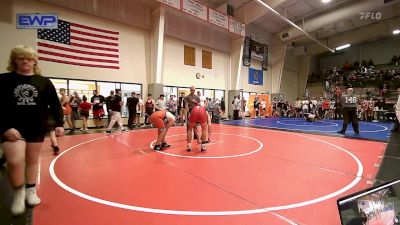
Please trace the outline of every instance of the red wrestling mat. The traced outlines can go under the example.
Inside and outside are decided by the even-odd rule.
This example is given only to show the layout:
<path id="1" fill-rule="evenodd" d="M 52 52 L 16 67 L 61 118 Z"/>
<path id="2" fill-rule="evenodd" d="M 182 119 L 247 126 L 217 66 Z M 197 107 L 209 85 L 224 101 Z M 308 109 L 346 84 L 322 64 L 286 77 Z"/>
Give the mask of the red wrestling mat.
<path id="1" fill-rule="evenodd" d="M 63 137 L 61 143 L 63 153 L 55 159 L 51 155 L 50 149 L 43 150 L 41 162 L 41 182 L 38 191 L 43 203 L 34 209 L 34 225 L 60 225 L 115 224 L 122 225 L 143 224 L 222 225 L 298 224 L 317 225 L 338 225 L 340 221 L 336 207 L 336 199 L 369 186 L 377 171 L 376 164 L 380 163 L 379 156 L 384 153 L 384 143 L 268 130 L 220 125 L 214 125 L 212 139 L 206 152 L 200 152 L 198 144 L 193 144 L 193 151 L 189 153 L 185 151 L 186 146 L 185 127 L 175 127 L 168 132 L 167 142 L 173 146 L 161 153 L 153 151 L 149 146 L 156 136 L 156 130 L 142 130 L 113 135 L 95 134 Z"/>

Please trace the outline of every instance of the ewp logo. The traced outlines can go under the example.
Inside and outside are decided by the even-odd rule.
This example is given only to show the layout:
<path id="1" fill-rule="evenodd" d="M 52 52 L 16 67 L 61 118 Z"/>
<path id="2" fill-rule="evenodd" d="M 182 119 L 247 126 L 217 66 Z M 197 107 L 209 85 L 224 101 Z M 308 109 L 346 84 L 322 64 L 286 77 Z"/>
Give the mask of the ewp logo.
<path id="1" fill-rule="evenodd" d="M 31 13 L 33 14 L 17 14 L 17 29 L 57 29 L 58 27 L 58 15 L 56 14 L 35 14 Z"/>

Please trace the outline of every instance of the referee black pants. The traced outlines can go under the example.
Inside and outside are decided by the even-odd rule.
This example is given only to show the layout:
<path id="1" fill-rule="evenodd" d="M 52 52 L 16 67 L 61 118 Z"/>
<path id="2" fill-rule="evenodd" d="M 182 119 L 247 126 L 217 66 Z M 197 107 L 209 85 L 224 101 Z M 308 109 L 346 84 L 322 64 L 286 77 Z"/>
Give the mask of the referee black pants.
<path id="1" fill-rule="evenodd" d="M 233 110 L 233 120 L 239 120 L 239 110 Z"/>
<path id="2" fill-rule="evenodd" d="M 129 128 L 133 128 L 134 122 L 135 124 L 136 114 L 136 110 L 129 110 L 128 125 Z"/>
<path id="3" fill-rule="evenodd" d="M 395 121 L 394 125 L 392 129 L 392 131 L 399 131 L 400 129 L 400 123 L 397 117 L 396 116 L 395 114 Z"/>
<path id="4" fill-rule="evenodd" d="M 344 120 L 343 125 L 341 132 L 345 132 L 350 121 L 352 124 L 353 128 L 355 132 L 355 133 L 359 133 L 358 119 L 357 114 L 357 108 L 353 107 L 348 107 L 350 108 L 343 108 L 343 116 Z"/>

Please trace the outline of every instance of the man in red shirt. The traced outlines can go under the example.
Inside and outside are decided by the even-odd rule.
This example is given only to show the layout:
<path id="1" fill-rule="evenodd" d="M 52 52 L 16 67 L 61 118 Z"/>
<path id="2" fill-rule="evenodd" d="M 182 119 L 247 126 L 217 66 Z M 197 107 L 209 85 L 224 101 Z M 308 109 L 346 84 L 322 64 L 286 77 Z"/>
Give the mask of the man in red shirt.
<path id="1" fill-rule="evenodd" d="M 322 103 L 322 109 L 323 113 L 322 113 L 321 117 L 325 119 L 329 111 L 330 101 L 329 103 L 328 99 L 325 98 Z"/>

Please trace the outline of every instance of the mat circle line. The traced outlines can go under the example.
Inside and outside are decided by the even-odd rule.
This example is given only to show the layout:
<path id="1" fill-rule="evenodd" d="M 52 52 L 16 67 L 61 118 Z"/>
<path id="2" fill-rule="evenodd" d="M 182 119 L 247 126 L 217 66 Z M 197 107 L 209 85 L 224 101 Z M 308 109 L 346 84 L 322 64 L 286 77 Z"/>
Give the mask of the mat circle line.
<path id="1" fill-rule="evenodd" d="M 263 149 L 263 145 L 262 142 L 257 139 L 251 137 L 240 135 L 233 134 L 219 133 L 213 133 L 213 135 L 216 134 L 220 134 L 232 136 L 236 136 L 245 138 L 250 139 L 257 142 L 259 145 L 260 146 L 256 149 L 246 153 L 234 155 L 224 156 L 200 156 L 180 155 L 167 152 L 163 151 L 155 151 L 158 153 L 175 157 L 187 158 L 206 159 L 224 159 L 229 158 L 240 157 L 250 155 L 255 153 Z M 154 144 L 156 141 L 155 139 L 154 141 L 150 143 L 150 148 L 152 149 L 154 148 Z M 185 135 L 186 137 L 186 134 L 176 134 L 178 135 L 173 135 L 167 137 L 181 136 Z"/>
<path id="2" fill-rule="evenodd" d="M 275 126 L 271 126 L 259 125 L 249 122 L 252 120 L 245 120 L 245 124 L 255 127 L 271 128 L 275 129 L 279 129 L 297 131 L 305 131 L 305 132 L 309 131 L 314 132 L 331 133 L 335 133 L 339 130 L 329 131 L 320 130 L 298 129 L 286 128 L 282 128 Z M 376 130 L 370 130 L 372 131 L 364 130 L 360 130 L 360 133 L 376 133 L 385 131 L 389 129 L 388 127 L 382 125 L 359 122 L 362 124 L 364 124 L 381 127 L 384 129 Z"/>
<path id="3" fill-rule="evenodd" d="M 339 126 L 339 124 L 331 122 L 319 121 L 318 122 L 330 124 L 334 124 L 332 125 L 323 126 L 317 125 L 313 125 L 312 123 L 308 124 L 299 124 L 285 123 L 285 121 L 291 121 L 289 120 L 279 120 L 278 119 L 277 124 L 280 124 L 290 126 L 305 126 L 322 127 L 335 127 Z M 305 121 L 303 120 L 292 120 L 295 121 Z"/>
<path id="4" fill-rule="evenodd" d="M 274 211 L 296 208 L 318 203 L 337 196 L 347 191 L 356 185 L 361 180 L 361 176 L 363 172 L 363 167 L 360 160 L 348 150 L 334 144 L 321 140 L 303 135 L 281 131 L 268 131 L 271 132 L 279 132 L 302 137 L 326 144 L 346 153 L 354 159 L 358 167 L 357 173 L 354 180 L 347 185 L 336 191 L 326 195 L 313 199 L 301 202 L 291 204 L 260 208 L 255 209 L 222 211 L 193 211 L 162 209 L 145 207 L 123 204 L 102 199 L 86 194 L 74 189 L 62 182 L 57 176 L 54 168 L 57 161 L 67 153 L 76 148 L 85 144 L 113 136 L 112 135 L 96 138 L 80 143 L 69 148 L 64 151 L 55 158 L 52 161 L 49 167 L 50 176 L 56 184 L 65 190 L 75 195 L 90 201 L 109 206 L 124 209 L 143 212 L 160 214 L 177 215 L 200 216 L 220 216 L 243 215 L 256 214 Z"/>

